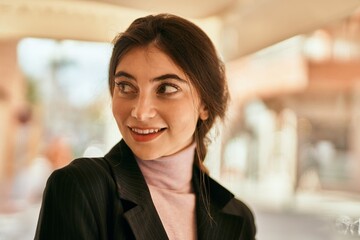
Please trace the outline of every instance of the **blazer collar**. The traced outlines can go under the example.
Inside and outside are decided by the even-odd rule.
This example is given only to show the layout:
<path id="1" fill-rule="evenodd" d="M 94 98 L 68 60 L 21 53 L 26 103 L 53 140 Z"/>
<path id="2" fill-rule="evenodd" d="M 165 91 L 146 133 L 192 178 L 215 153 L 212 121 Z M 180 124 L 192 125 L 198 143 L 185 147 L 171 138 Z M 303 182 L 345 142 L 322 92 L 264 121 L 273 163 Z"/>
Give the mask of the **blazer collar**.
<path id="1" fill-rule="evenodd" d="M 132 152 L 123 140 L 116 144 L 105 157 L 112 169 L 114 177 L 117 183 L 118 191 L 119 195 L 124 207 L 124 215 L 132 229 L 136 239 L 145 239 L 149 240 L 168 239 L 166 232 L 162 224 L 159 216 L 152 201 L 149 189 L 139 167 L 138 166 Z M 232 239 L 232 237 L 227 238 L 230 230 L 232 235 L 234 234 L 240 236 L 241 230 L 243 226 L 243 218 L 236 215 L 228 205 L 235 196 L 215 181 L 195 167 L 194 170 L 193 180 L 194 188 L 197 194 L 197 220 L 199 240 L 204 239 L 216 239 L 215 236 L 219 236 L 221 239 Z M 226 227 L 222 226 L 226 223 Z"/>
<path id="2" fill-rule="evenodd" d="M 195 190 L 197 193 L 197 223 L 199 240 L 218 239 L 242 239 L 241 236 L 244 225 L 244 217 L 239 214 L 233 207 L 234 201 L 234 195 L 207 175 L 202 172 L 196 167 L 194 171 L 193 181 Z"/>
<path id="3" fill-rule="evenodd" d="M 151 196 L 145 180 L 137 164 L 132 152 L 122 139 L 118 144 L 113 147 L 108 154 L 105 155 L 105 159 L 109 162 L 112 168 L 114 177 L 116 181 L 118 189 L 117 189 L 124 208 L 124 216 L 132 229 L 136 239 L 143 240 L 148 240 L 168 239 L 166 232 L 162 224 L 159 216 L 151 199 Z"/>

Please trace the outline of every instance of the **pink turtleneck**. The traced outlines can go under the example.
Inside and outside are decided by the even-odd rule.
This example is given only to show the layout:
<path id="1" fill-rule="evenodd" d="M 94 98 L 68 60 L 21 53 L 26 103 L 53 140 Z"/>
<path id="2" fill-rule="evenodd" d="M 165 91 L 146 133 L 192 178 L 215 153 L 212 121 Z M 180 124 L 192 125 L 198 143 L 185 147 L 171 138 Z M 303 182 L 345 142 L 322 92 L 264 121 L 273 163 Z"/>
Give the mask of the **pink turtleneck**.
<path id="1" fill-rule="evenodd" d="M 195 209 L 196 201 L 196 197 L 192 185 L 192 180 L 195 145 L 195 143 L 185 149 L 172 155 L 153 160 L 142 160 L 136 157 L 136 159 L 148 185 L 152 199 L 163 225 L 170 240 L 181 240 L 186 239 L 193 240 L 197 239 L 196 220 L 196 213 Z"/>

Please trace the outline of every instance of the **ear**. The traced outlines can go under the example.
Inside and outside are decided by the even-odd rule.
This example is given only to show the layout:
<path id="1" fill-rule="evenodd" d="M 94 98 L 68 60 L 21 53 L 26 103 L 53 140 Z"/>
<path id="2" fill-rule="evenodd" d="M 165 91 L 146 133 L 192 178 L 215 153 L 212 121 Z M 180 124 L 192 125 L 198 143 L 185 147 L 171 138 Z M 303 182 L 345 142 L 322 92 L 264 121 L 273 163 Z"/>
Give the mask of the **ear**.
<path id="1" fill-rule="evenodd" d="M 199 111 L 199 115 L 200 119 L 204 121 L 208 119 L 209 115 L 209 113 L 207 107 L 202 103 L 200 106 Z"/>

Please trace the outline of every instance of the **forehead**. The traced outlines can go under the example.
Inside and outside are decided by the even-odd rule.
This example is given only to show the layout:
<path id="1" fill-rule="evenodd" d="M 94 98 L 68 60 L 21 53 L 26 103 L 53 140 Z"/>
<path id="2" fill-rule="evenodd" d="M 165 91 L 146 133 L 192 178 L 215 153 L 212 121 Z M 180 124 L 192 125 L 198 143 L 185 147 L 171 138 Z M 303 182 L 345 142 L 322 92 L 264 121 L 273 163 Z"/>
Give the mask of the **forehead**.
<path id="1" fill-rule="evenodd" d="M 120 70 L 126 70 L 136 72 L 146 71 L 150 74 L 151 73 L 173 73 L 180 74 L 184 76 L 186 75 L 182 68 L 176 64 L 173 60 L 170 55 L 160 49 L 152 44 L 145 47 L 136 47 L 131 49 L 121 57 L 118 63 L 116 68 L 116 72 Z"/>

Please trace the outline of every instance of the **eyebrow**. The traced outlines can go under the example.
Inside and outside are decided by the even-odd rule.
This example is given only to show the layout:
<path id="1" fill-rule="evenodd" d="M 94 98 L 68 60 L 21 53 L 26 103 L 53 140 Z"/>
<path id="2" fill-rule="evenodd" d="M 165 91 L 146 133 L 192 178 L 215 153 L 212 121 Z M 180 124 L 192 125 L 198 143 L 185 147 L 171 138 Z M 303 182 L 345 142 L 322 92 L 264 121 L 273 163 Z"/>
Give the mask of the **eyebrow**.
<path id="1" fill-rule="evenodd" d="M 125 77 L 127 78 L 134 79 L 135 81 L 135 77 L 130 74 L 123 71 L 118 71 L 120 72 L 115 73 L 114 77 L 117 78 L 121 77 Z"/>
<path id="2" fill-rule="evenodd" d="M 188 83 L 188 81 L 179 77 L 178 75 L 174 74 L 163 74 L 165 75 L 161 75 L 152 79 L 151 81 L 161 81 L 169 79 L 174 79 L 184 83 Z M 136 81 L 136 78 L 132 75 L 124 71 L 119 71 L 114 76 L 116 77 L 114 78 L 125 77 Z"/>

